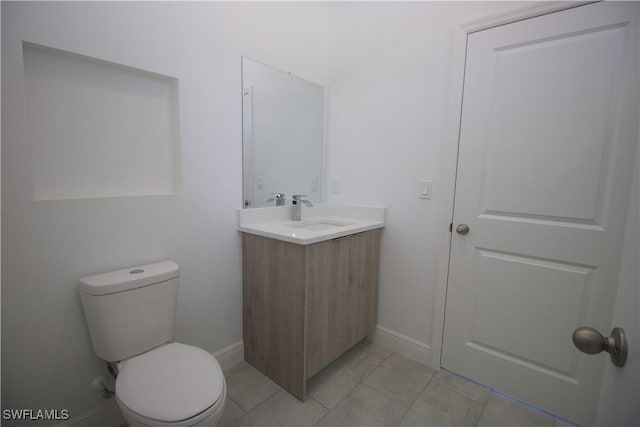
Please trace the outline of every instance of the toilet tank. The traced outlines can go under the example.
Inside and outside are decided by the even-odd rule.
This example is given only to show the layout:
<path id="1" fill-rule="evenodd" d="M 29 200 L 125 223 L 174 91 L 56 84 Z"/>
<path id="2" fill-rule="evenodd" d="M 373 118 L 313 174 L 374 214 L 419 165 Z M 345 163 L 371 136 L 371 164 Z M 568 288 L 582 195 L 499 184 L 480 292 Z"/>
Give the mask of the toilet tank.
<path id="1" fill-rule="evenodd" d="M 179 267 L 174 261 L 166 261 L 87 277 L 80 280 L 79 289 L 92 344 L 95 353 L 104 360 L 111 362 L 123 360 L 144 352 L 170 341 L 173 337 L 177 298 Z"/>

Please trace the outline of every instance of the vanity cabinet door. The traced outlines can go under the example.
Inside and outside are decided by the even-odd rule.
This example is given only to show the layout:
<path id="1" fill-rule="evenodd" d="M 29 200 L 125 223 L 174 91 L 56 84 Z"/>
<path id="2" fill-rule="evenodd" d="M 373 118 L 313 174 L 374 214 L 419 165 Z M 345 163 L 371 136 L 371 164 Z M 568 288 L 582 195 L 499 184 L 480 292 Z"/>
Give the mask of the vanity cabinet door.
<path id="1" fill-rule="evenodd" d="M 309 245 L 307 249 L 307 297 L 307 356 L 306 377 L 310 377 L 349 348 L 349 328 L 348 321 L 351 243 L 352 236 L 345 237 Z"/>
<path id="2" fill-rule="evenodd" d="M 377 316 L 377 296 L 380 230 L 374 230 L 311 245 L 307 248 L 306 337 L 307 346 L 306 357 L 306 377 L 309 378 L 367 336 L 375 328 Z"/>
<path id="3" fill-rule="evenodd" d="M 362 340 L 374 330 L 377 322 L 378 270 L 379 272 L 379 253 L 381 230 L 373 230 L 352 236 L 350 248 L 350 278 L 348 290 L 347 324 L 348 328 L 348 349 Z"/>
<path id="4" fill-rule="evenodd" d="M 243 238 L 243 335 L 245 360 L 301 400 L 303 400 L 305 391 L 304 357 L 305 263 L 305 246 L 244 233 Z"/>

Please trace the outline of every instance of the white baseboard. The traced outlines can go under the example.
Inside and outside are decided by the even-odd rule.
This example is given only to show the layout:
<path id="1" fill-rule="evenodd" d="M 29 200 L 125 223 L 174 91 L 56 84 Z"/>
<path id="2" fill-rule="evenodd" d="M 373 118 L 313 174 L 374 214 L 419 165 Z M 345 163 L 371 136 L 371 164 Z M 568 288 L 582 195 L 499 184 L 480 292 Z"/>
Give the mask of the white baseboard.
<path id="1" fill-rule="evenodd" d="M 431 349 L 429 345 L 399 333 L 378 325 L 373 334 L 368 337 L 371 341 L 379 345 L 387 348 L 404 356 L 432 367 L 431 353 Z"/>
<path id="2" fill-rule="evenodd" d="M 223 371 L 226 371 L 240 363 L 244 361 L 244 346 L 243 341 L 238 341 L 212 354 L 218 361 Z"/>

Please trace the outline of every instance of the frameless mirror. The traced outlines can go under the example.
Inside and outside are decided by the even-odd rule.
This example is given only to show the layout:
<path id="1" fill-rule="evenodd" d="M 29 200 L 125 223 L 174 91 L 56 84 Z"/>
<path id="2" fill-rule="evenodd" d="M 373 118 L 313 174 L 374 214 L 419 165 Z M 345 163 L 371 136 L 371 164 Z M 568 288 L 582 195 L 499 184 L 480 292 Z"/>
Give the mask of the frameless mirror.
<path id="1" fill-rule="evenodd" d="M 244 57 L 242 61 L 243 111 L 242 117 L 243 133 L 243 185 L 244 207 L 250 208 L 282 205 L 281 193 L 284 195 L 284 203 L 290 204 L 292 194 L 304 194 L 312 202 L 322 202 L 323 169 L 324 87 Z"/>

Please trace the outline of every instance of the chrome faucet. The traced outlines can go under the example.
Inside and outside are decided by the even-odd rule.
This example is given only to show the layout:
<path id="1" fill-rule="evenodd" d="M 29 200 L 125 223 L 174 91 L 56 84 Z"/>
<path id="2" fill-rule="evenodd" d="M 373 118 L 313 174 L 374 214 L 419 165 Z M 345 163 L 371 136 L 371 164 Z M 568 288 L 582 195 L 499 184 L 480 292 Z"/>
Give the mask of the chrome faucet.
<path id="1" fill-rule="evenodd" d="M 309 201 L 302 198 L 307 196 L 305 195 L 292 195 L 292 221 L 301 221 L 301 203 L 304 203 L 308 207 L 313 207 L 313 204 Z"/>
<path id="2" fill-rule="evenodd" d="M 275 199 L 276 205 L 277 206 L 284 206 L 285 204 L 285 194 L 283 193 L 269 193 L 275 196 L 270 198 L 265 201 L 269 203 L 274 201 Z"/>

